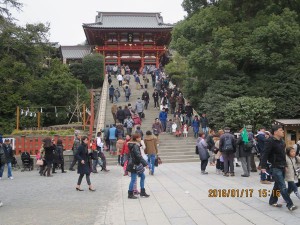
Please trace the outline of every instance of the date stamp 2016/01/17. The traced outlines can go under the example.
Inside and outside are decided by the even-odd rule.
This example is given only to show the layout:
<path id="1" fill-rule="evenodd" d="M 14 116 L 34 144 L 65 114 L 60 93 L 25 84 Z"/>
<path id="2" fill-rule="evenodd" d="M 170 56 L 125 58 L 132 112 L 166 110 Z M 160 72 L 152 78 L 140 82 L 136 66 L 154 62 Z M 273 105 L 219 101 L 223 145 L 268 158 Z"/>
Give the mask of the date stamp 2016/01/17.
<path id="1" fill-rule="evenodd" d="M 236 198 L 249 197 L 253 197 L 254 191 L 255 190 L 250 188 L 248 189 L 208 189 L 208 197 L 221 198 L 233 198 L 238 197 Z M 272 195 L 278 197 L 280 197 L 280 191 L 278 190 L 258 189 L 258 197 L 268 197 Z"/>

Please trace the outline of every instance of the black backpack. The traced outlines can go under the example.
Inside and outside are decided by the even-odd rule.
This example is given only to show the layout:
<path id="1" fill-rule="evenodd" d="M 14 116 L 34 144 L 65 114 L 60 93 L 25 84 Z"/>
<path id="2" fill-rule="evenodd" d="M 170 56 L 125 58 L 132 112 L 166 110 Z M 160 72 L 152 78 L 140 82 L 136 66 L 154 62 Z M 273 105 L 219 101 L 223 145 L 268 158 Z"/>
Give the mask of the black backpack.
<path id="1" fill-rule="evenodd" d="M 5 152 L 4 151 L 3 146 L 0 146 L 0 164 L 2 165 L 6 164 L 7 161 L 6 160 Z"/>
<path id="2" fill-rule="evenodd" d="M 234 148 L 232 142 L 232 138 L 228 136 L 226 136 L 224 142 L 223 149 L 221 149 L 225 152 L 230 152 L 234 151 Z"/>
<path id="3" fill-rule="evenodd" d="M 246 143 L 244 143 L 244 151 L 247 152 L 251 152 L 254 146 L 252 141 L 248 140 L 250 141 Z"/>

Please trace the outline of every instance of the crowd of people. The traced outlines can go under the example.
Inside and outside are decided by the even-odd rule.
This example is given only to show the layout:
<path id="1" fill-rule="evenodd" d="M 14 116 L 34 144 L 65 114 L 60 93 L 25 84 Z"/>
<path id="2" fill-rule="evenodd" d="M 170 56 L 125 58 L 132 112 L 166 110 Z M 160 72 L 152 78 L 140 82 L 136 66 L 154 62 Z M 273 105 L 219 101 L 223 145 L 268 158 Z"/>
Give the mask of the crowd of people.
<path id="1" fill-rule="evenodd" d="M 278 195 L 273 193 L 279 192 L 286 203 L 289 210 L 292 211 L 297 208 L 293 203 L 289 195 L 293 192 L 300 200 L 300 195 L 298 191 L 299 184 L 300 148 L 300 140 L 292 147 L 287 147 L 283 141 L 284 131 L 280 125 L 273 125 L 270 132 L 263 127 L 254 136 L 251 125 L 241 129 L 238 138 L 230 133 L 230 128 L 226 127 L 216 133 L 210 129 L 208 136 L 204 132 L 200 132 L 196 145 L 196 151 L 201 161 L 201 174 L 205 175 L 209 173 L 206 170 L 209 160 L 211 160 L 211 165 L 216 165 L 216 174 L 223 174 L 224 177 L 235 176 L 234 167 L 234 159 L 238 158 L 241 162 L 243 173 L 241 176 L 245 178 L 250 176 L 251 172 L 256 172 L 261 169 L 260 176 L 260 182 L 263 184 L 274 184 L 273 190 L 270 196 L 269 205 L 276 207 L 282 207 L 282 204 L 278 203 Z M 256 154 L 259 158 L 259 164 L 257 168 L 254 159 Z M 288 183 L 287 187 L 285 181 Z"/>
<path id="2" fill-rule="evenodd" d="M 107 66 L 109 88 L 108 92 L 111 105 L 113 124 L 107 124 L 105 128 L 97 133 L 97 137 L 90 142 L 86 136 L 80 138 L 79 133 L 75 132 L 73 151 L 74 158 L 69 169 L 74 172 L 74 165 L 78 163 L 77 171 L 79 175 L 76 190 L 82 191 L 81 184 L 84 174 L 90 191 L 95 191 L 90 180 L 90 173 L 98 173 L 97 166 L 101 166 L 101 171 L 107 172 L 105 151 L 114 156 L 118 157 L 118 165 L 123 166 L 124 176 L 130 175 L 130 181 L 128 191 L 128 198 L 136 199 L 138 194 L 142 197 L 149 197 L 145 189 L 145 168 L 149 169 L 149 175 L 154 175 L 158 159 L 158 153 L 161 133 L 165 133 L 179 137 L 187 138 L 191 134 L 196 140 L 196 153 L 199 154 L 201 174 L 207 175 L 207 165 L 215 166 L 216 173 L 225 177 L 235 176 L 235 167 L 239 166 L 237 158 L 240 161 L 243 173 L 241 177 L 245 178 L 250 177 L 251 173 L 260 170 L 260 183 L 265 184 L 274 184 L 273 190 L 280 192 L 290 211 L 297 209 L 289 196 L 293 191 L 300 200 L 300 195 L 298 191 L 299 184 L 298 180 L 300 161 L 299 153 L 300 149 L 300 139 L 295 146 L 287 148 L 282 140 L 285 135 L 281 126 L 275 124 L 269 132 L 263 127 L 254 135 L 251 125 L 241 129 L 238 136 L 233 135 L 229 127 L 216 131 L 209 129 L 209 121 L 205 112 L 199 115 L 195 112 L 189 101 L 186 101 L 181 90 L 174 85 L 170 85 L 169 78 L 160 68 L 146 67 L 142 70 L 142 75 L 133 70 L 132 76 L 129 66 Z M 54 141 L 50 138 L 46 138 L 37 159 L 44 161 L 40 168 L 40 176 L 51 177 L 57 167 L 64 173 L 63 144 L 61 140 Z M 1 148 L 6 158 L 5 162 L 1 160 L 0 180 L 6 163 L 8 167 L 8 177 L 12 179 L 10 159 L 12 150 L 4 143 Z M 151 107 L 158 110 L 157 116 L 150 127 L 143 131 L 142 126 L 146 111 Z M 132 96 L 130 82 L 133 78 L 136 87 L 140 94 L 135 100 Z M 279 207 L 283 206 L 278 202 L 278 196 L 271 195 L 269 202 L 270 206 Z M 153 93 L 149 93 L 148 88 L 150 81 L 154 89 Z M 140 177 L 140 191 L 137 187 L 137 177 Z M 112 85 L 113 79 L 117 79 L 118 87 Z M 255 165 L 255 159 L 258 155 L 259 165 Z M 150 104 L 152 96 L 154 105 Z M 124 95 L 124 101 L 119 100 Z M 121 107 L 120 102 L 126 103 Z M 135 103 L 131 105 L 130 100 Z"/>

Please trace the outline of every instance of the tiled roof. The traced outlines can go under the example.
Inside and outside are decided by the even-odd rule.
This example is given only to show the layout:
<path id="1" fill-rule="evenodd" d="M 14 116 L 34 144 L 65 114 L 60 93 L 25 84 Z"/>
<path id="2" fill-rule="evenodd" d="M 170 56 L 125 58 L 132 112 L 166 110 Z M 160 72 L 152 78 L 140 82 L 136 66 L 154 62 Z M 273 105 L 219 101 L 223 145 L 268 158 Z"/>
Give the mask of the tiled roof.
<path id="1" fill-rule="evenodd" d="M 173 28 L 173 24 L 166 24 L 163 22 L 163 18 L 161 17 L 160 13 L 147 13 L 127 12 L 98 12 L 95 23 L 85 24 L 83 24 L 83 27 L 98 28 Z"/>
<path id="2" fill-rule="evenodd" d="M 300 119 L 275 119 L 275 123 L 285 125 L 300 125 Z"/>
<path id="3" fill-rule="evenodd" d="M 91 46 L 61 46 L 61 53 L 63 57 L 63 58 L 70 59 L 81 59 L 85 57 L 83 56 L 89 55 L 91 52 Z"/>

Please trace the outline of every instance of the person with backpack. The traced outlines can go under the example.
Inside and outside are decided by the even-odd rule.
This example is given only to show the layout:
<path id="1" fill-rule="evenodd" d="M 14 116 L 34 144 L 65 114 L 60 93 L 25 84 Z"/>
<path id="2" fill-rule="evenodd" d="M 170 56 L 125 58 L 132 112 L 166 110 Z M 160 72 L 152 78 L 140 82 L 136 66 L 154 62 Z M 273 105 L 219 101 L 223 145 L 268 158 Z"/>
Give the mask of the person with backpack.
<path id="1" fill-rule="evenodd" d="M 114 93 L 115 101 L 118 102 L 118 98 L 119 99 L 121 95 L 120 96 L 120 92 L 118 88 L 118 86 L 114 91 Z"/>
<path id="2" fill-rule="evenodd" d="M 229 127 L 225 127 L 224 130 L 225 133 L 220 137 L 219 148 L 222 154 L 222 155 L 224 162 L 224 173 L 223 175 L 227 177 L 230 175 L 230 176 L 234 176 L 234 154 L 236 151 L 236 145 L 234 137 L 230 132 L 230 128 Z"/>
<path id="3" fill-rule="evenodd" d="M 242 177 L 248 177 L 250 176 L 251 166 L 251 154 L 253 146 L 253 133 L 249 130 L 248 129 L 246 134 L 248 137 L 248 142 L 246 143 L 243 139 L 242 135 L 240 135 L 237 141 L 237 158 L 239 158 L 241 162 L 243 171 Z M 244 129 L 242 129 L 241 132 L 242 133 Z"/>

